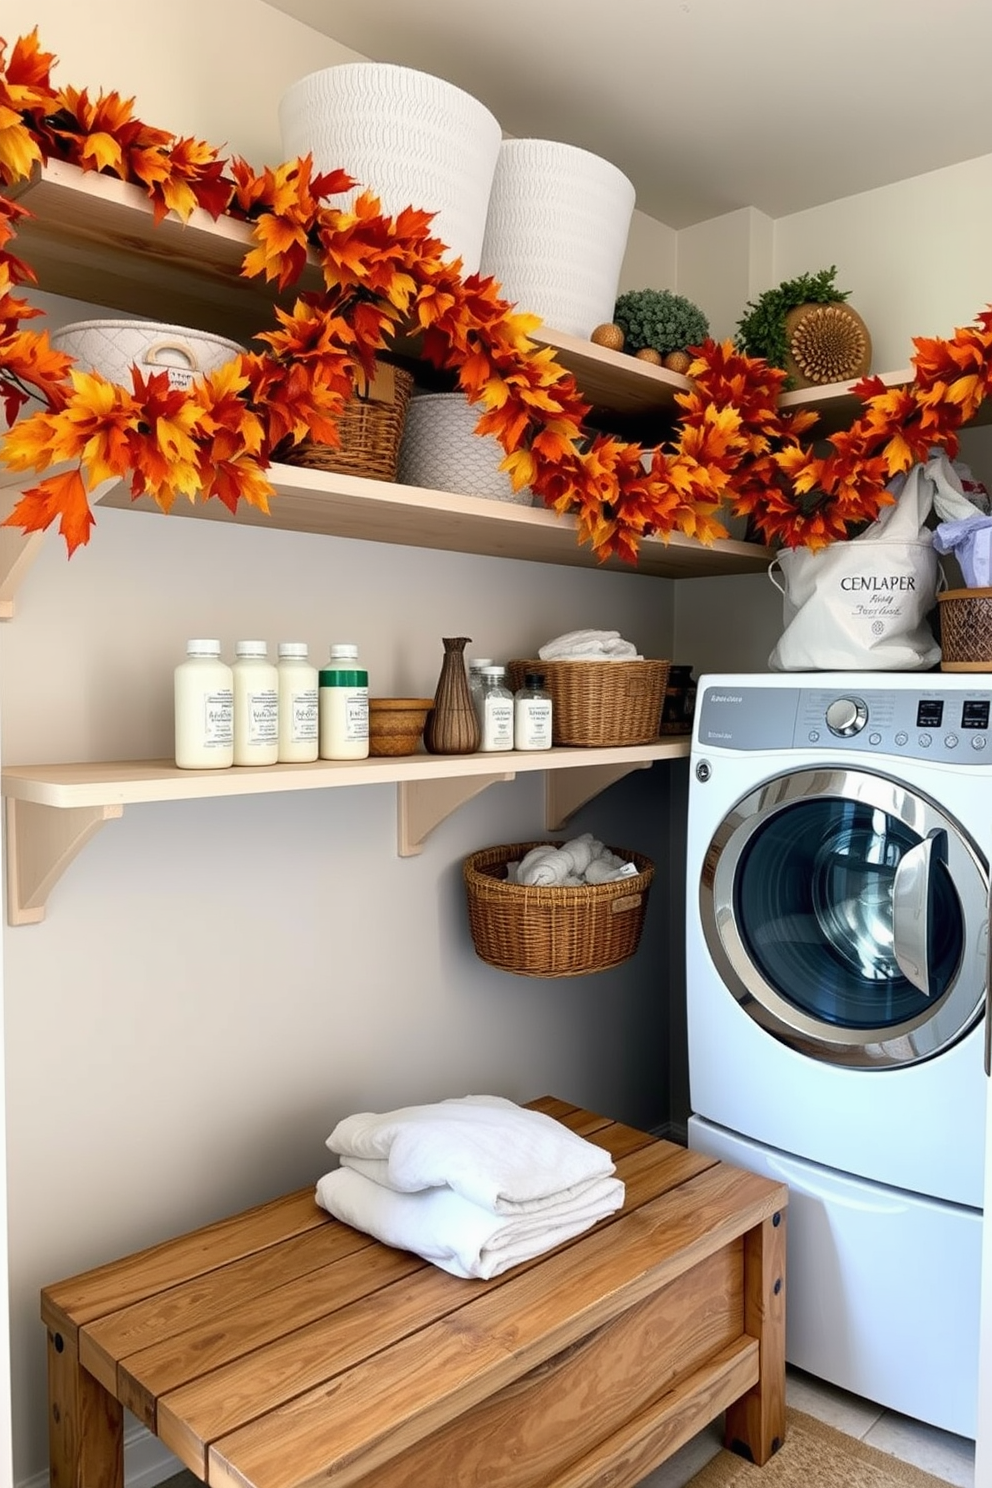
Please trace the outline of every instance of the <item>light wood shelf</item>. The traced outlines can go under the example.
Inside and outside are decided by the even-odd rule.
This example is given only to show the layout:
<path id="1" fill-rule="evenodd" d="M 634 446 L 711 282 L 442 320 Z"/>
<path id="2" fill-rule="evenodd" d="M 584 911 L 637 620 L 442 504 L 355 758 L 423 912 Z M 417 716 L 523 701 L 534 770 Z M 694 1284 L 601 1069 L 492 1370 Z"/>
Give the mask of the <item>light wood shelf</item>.
<path id="1" fill-rule="evenodd" d="M 210 520 L 490 556 L 672 578 L 698 577 L 765 571 L 773 555 L 770 549 L 727 538 L 707 546 L 680 534 L 642 539 L 636 567 L 614 556 L 601 562 L 589 546 L 578 544 L 576 519 L 560 517 L 544 507 L 532 507 L 293 466 L 273 465 L 268 473 L 277 491 L 268 516 L 242 503 L 234 515 L 217 499 L 193 505 L 179 498 L 169 514 Z M 100 499 L 99 505 L 161 514 L 151 497 L 132 498 L 127 483 L 116 483 Z"/>
<path id="2" fill-rule="evenodd" d="M 6 799 L 8 923 L 15 926 L 42 921 L 49 893 L 74 857 L 105 821 L 119 818 L 128 805 L 196 799 L 215 799 L 373 784 L 397 785 L 397 851 L 402 857 L 418 854 L 430 832 L 467 801 L 494 783 L 512 781 L 519 773 L 545 772 L 546 829 L 556 831 L 586 802 L 631 771 L 689 755 L 689 739 L 683 736 L 637 746 L 605 748 L 558 748 L 542 752 L 478 753 L 466 756 L 417 755 L 199 771 L 178 769 L 171 761 L 138 761 L 9 766 L 2 771 L 2 792 Z"/>

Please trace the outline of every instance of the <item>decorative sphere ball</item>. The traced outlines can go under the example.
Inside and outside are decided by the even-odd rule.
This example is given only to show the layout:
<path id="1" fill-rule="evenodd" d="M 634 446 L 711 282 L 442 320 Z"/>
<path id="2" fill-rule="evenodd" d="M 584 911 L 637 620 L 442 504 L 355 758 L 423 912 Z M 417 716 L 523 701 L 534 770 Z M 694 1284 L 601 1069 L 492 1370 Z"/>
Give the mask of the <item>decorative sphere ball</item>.
<path id="1" fill-rule="evenodd" d="M 620 326 L 614 323 L 604 323 L 595 327 L 590 336 L 591 342 L 609 349 L 619 351 L 623 349 L 624 341 L 624 333 Z"/>
<path id="2" fill-rule="evenodd" d="M 654 365 L 661 365 L 663 360 L 661 354 L 652 347 L 644 347 L 635 353 L 636 358 Z"/>

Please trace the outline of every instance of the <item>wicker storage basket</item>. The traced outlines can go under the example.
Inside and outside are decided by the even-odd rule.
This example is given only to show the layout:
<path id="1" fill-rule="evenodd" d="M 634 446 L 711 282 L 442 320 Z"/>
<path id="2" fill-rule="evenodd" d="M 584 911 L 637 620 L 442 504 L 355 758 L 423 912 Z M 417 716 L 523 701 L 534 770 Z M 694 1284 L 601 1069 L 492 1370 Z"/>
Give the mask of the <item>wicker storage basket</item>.
<path id="1" fill-rule="evenodd" d="M 658 738 L 663 700 L 670 664 L 668 660 L 580 661 L 511 660 L 507 665 L 508 685 L 513 692 L 521 687 L 527 670 L 542 673 L 552 701 L 552 738 L 554 745 L 611 747 L 648 743 Z"/>
<path id="2" fill-rule="evenodd" d="M 405 370 L 378 362 L 374 379 L 363 392 L 357 392 L 347 401 L 339 418 L 340 446 L 333 446 L 305 440 L 277 451 L 277 458 L 285 463 L 391 482 L 396 479 L 400 446 L 407 407 L 413 387 L 413 376 Z"/>
<path id="3" fill-rule="evenodd" d="M 635 862 L 639 874 L 606 884 L 569 887 L 524 886 L 506 882 L 506 864 L 521 860 L 537 842 L 485 848 L 469 856 L 463 863 L 471 935 L 477 955 L 487 963 L 519 975 L 548 978 L 585 975 L 618 965 L 633 956 L 640 940 L 654 867 L 649 859 L 623 848 L 610 849 L 619 857 Z"/>
<path id="4" fill-rule="evenodd" d="M 944 591 L 938 594 L 942 649 L 941 669 L 945 671 L 992 671 L 992 588 L 964 588 Z"/>

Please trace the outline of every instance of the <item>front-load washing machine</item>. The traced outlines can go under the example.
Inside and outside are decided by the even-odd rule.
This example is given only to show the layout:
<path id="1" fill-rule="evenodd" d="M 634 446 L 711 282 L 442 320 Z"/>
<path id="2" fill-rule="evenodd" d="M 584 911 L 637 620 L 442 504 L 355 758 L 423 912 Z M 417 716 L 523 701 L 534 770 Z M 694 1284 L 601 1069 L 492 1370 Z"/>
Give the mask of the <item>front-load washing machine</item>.
<path id="1" fill-rule="evenodd" d="M 992 693 L 971 674 L 812 674 L 709 675 L 700 681 L 690 760 L 686 952 L 691 1147 L 788 1182 L 787 1357 L 795 1366 L 895 1410 L 961 1434 L 975 1436 L 986 1082 L 982 1050 L 987 1034 L 989 845 L 992 840 Z"/>

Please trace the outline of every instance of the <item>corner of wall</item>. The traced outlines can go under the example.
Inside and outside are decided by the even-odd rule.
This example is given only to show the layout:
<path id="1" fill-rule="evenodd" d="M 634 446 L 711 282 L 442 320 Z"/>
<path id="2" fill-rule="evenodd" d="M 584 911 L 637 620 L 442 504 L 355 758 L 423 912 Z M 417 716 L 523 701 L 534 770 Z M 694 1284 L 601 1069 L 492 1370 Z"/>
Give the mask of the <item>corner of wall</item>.
<path id="1" fill-rule="evenodd" d="M 712 335 L 718 340 L 732 338 L 747 301 L 771 283 L 774 221 L 755 208 L 745 207 L 684 229 L 677 234 L 677 290 L 699 306 L 708 318 Z"/>

